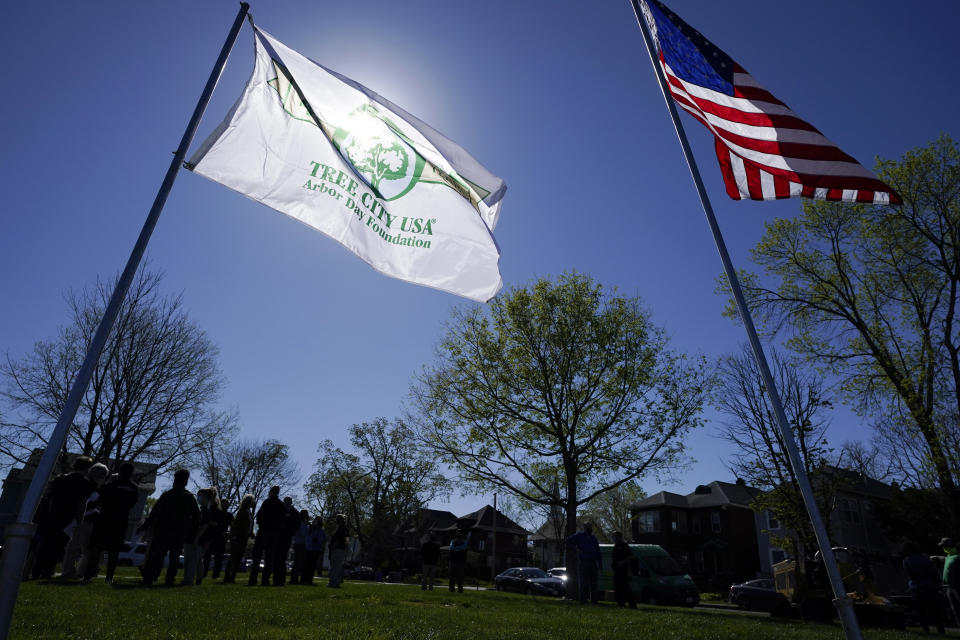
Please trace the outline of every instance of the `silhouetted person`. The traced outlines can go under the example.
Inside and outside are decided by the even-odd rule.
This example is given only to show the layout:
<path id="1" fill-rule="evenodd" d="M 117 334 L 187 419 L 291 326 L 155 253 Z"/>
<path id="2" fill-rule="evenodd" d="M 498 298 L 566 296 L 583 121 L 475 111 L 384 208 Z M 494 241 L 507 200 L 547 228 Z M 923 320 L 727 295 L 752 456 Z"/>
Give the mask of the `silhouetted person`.
<path id="1" fill-rule="evenodd" d="M 421 579 L 421 590 L 433 590 L 440 553 L 440 546 L 435 541 L 433 534 L 428 534 L 427 540 L 421 545 L 420 552 L 422 564 Z"/>
<path id="2" fill-rule="evenodd" d="M 343 567 L 346 553 L 347 537 L 347 530 L 346 519 L 343 514 L 337 514 L 335 519 L 336 521 L 336 526 L 329 538 L 329 549 L 330 567 L 328 583 L 327 587 L 334 588 L 339 588 L 342 582 L 343 576 Z"/>
<path id="3" fill-rule="evenodd" d="M 957 547 L 957 543 L 953 538 L 945 537 L 940 540 L 938 546 L 942 548 L 946 555 L 943 567 L 942 579 L 946 592 L 947 597 L 955 620 L 960 620 L 960 565 Z"/>
<path id="4" fill-rule="evenodd" d="M 273 571 L 274 555 L 283 524 L 286 508 L 279 496 L 280 487 L 274 485 L 255 516 L 257 531 L 251 556 L 251 563 L 248 585 L 256 585 L 260 562 L 263 558 L 264 566 L 261 581 L 261 586 L 269 585 L 270 575 Z"/>
<path id="5" fill-rule="evenodd" d="M 87 478 L 90 484 L 91 492 L 84 503 L 84 509 L 79 519 L 68 525 L 68 529 L 72 529 L 71 536 L 64 553 L 63 564 L 61 578 L 66 579 L 81 577 L 85 569 L 81 560 L 90 545 L 90 540 L 95 522 L 98 520 L 100 512 L 100 487 L 106 480 L 109 474 L 109 470 L 104 464 L 96 463 L 87 471 Z"/>
<path id="6" fill-rule="evenodd" d="M 304 572 L 301 576 L 300 583 L 311 586 L 314 585 L 313 581 L 314 573 L 319 569 L 318 573 L 322 574 L 322 565 L 323 551 L 326 544 L 327 536 L 323 528 L 322 517 L 316 516 L 308 528 L 305 539 L 305 549 Z"/>
<path id="7" fill-rule="evenodd" d="M 302 583 L 302 579 L 305 574 L 306 554 L 306 538 L 310 525 L 310 520 L 308 510 L 301 510 L 298 515 L 299 516 L 296 530 L 293 535 L 292 543 L 293 551 L 293 562 L 291 570 L 290 579 L 291 584 L 295 584 Z"/>
<path id="8" fill-rule="evenodd" d="M 469 533 L 465 537 L 462 531 L 457 530 L 449 546 L 450 555 L 449 560 L 449 582 L 448 589 L 452 592 L 455 590 L 462 593 L 469 540 Z"/>
<path id="9" fill-rule="evenodd" d="M 70 472 L 56 477 L 50 484 L 47 494 L 38 510 L 34 520 L 38 525 L 35 556 L 32 572 L 33 578 L 51 578 L 57 564 L 71 535 L 64 530 L 73 522 L 79 520 L 82 516 L 86 501 L 94 488 L 87 477 L 87 472 L 93 464 L 92 458 L 82 456 L 75 459 Z"/>
<path id="10" fill-rule="evenodd" d="M 294 536 L 299 528 L 301 519 L 299 511 L 293 506 L 292 497 L 287 496 L 283 499 L 284 511 L 279 534 L 276 539 L 272 552 L 273 558 L 273 586 L 284 586 L 287 575 L 287 560 Z"/>
<path id="11" fill-rule="evenodd" d="M 929 625 L 932 620 L 940 634 L 945 634 L 940 599 L 940 576 L 935 566 L 927 554 L 923 553 L 917 544 L 911 542 L 906 544 L 903 549 L 904 557 L 902 564 L 907 574 L 909 582 L 909 591 L 913 596 L 918 612 L 919 621 L 924 633 L 929 633 Z"/>
<path id="12" fill-rule="evenodd" d="M 243 497 L 229 528 L 230 540 L 230 555 L 224 578 L 224 583 L 234 583 L 239 570 L 240 564 L 247 548 L 248 542 L 253 535 L 255 497 L 250 493 Z"/>
<path id="13" fill-rule="evenodd" d="M 138 531 L 150 531 L 152 537 L 143 573 L 143 584 L 152 585 L 160 575 L 165 555 L 169 558 L 165 581 L 166 585 L 171 586 L 175 583 L 180 555 L 186 542 L 194 536 L 199 526 L 200 510 L 195 496 L 186 487 L 189 480 L 189 471 L 185 469 L 175 471 L 172 488 L 164 492 L 157 501 Z"/>
<path id="14" fill-rule="evenodd" d="M 627 603 L 632 608 L 636 608 L 635 596 L 630 585 L 630 576 L 636 561 L 629 546 L 625 541 L 622 533 L 618 531 L 613 534 L 614 538 L 614 545 L 612 551 L 612 563 L 615 598 L 619 607 L 624 607 Z"/>
<path id="15" fill-rule="evenodd" d="M 139 488 L 132 480 L 134 469 L 133 463 L 125 462 L 119 466 L 117 477 L 106 483 L 100 490 L 100 515 L 93 528 L 91 536 L 90 549 L 85 562 L 84 580 L 89 581 L 98 574 L 101 555 L 107 554 L 106 582 L 111 584 L 118 562 L 119 551 L 124 543 L 129 522 L 129 512 L 137 503 L 140 497 Z"/>
<path id="16" fill-rule="evenodd" d="M 203 558 L 203 567 L 201 578 L 206 577 L 212 563 L 213 567 L 211 578 L 215 580 L 219 577 L 223 567 L 223 562 L 227 544 L 230 537 L 229 529 L 234 517 L 229 511 L 229 501 L 220 501 L 220 508 L 215 512 L 211 512 L 211 526 L 209 532 L 209 538 Z"/>
<path id="17" fill-rule="evenodd" d="M 577 550 L 577 573 L 579 593 L 579 601 L 584 604 L 589 597 L 592 603 L 599 603 L 598 577 L 601 566 L 601 557 L 598 540 L 593 534 L 591 523 L 586 523 L 581 531 L 567 538 L 566 542 L 568 546 Z"/>
<path id="18" fill-rule="evenodd" d="M 204 576 L 205 559 L 210 546 L 222 519 L 220 502 L 216 489 L 211 487 L 198 490 L 196 497 L 200 508 L 201 515 L 199 527 L 191 539 L 185 546 L 184 553 L 185 563 L 183 584 L 188 585 L 201 584 Z"/>

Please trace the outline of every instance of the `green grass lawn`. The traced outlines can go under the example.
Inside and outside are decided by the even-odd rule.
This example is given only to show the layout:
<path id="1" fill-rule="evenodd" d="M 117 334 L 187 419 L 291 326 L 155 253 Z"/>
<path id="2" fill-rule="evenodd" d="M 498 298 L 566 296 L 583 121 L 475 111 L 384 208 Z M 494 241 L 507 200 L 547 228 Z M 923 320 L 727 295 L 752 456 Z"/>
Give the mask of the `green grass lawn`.
<path id="1" fill-rule="evenodd" d="M 571 639 L 807 639 L 843 638 L 840 626 L 783 621 L 729 612 L 639 606 L 637 610 L 619 609 L 611 603 L 582 606 L 573 602 L 489 591 L 469 591 L 453 595 L 445 589 L 426 592 L 409 585 L 348 583 L 338 590 L 327 589 L 325 578 L 315 586 L 251 587 L 210 582 L 194 587 L 140 587 L 133 573 L 125 573 L 112 587 L 99 579 L 86 587 L 75 583 L 33 582 L 22 584 L 10 638 L 28 640 L 35 638 L 121 640 L 160 638 L 194 639 L 295 638 L 483 640 L 488 638 Z M 911 631 L 865 630 L 868 640 L 911 638 L 920 635 Z"/>

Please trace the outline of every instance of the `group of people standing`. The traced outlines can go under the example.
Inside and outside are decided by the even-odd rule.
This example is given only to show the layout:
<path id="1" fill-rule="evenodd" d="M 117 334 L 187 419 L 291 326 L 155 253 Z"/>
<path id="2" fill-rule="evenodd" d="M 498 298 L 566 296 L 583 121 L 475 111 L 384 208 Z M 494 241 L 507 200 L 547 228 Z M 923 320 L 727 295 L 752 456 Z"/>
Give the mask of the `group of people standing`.
<path id="1" fill-rule="evenodd" d="M 466 567 L 467 553 L 470 534 L 457 529 L 449 545 L 449 576 L 448 587 L 449 591 L 462 593 Z M 421 590 L 433 590 L 440 556 L 440 546 L 436 541 L 434 536 L 431 532 L 421 546 L 420 551 L 422 565 L 421 574 Z"/>
<path id="2" fill-rule="evenodd" d="M 36 530 L 25 570 L 26 577 L 39 578 L 51 578 L 57 563 L 62 559 L 62 578 L 80 578 L 86 584 L 99 572 L 101 558 L 107 553 L 106 580 L 111 583 L 118 561 L 118 555 L 125 536 L 130 510 L 139 500 L 139 489 L 132 479 L 134 468 L 131 463 L 122 463 L 112 478 L 106 465 L 93 462 L 89 457 L 78 457 L 74 462 L 70 472 L 57 476 L 52 482 L 35 515 Z"/>
<path id="3" fill-rule="evenodd" d="M 148 541 L 142 572 L 143 585 L 153 585 L 166 567 L 165 585 L 175 585 L 182 556 L 182 585 L 200 584 L 209 573 L 215 581 L 222 573 L 225 584 L 235 582 L 251 542 L 248 584 L 283 586 L 288 581 L 287 560 L 292 549 L 293 560 L 289 573 L 290 584 L 313 585 L 314 576 L 322 574 L 324 549 L 329 548 L 330 572 L 328 586 L 338 588 L 342 582 L 348 535 L 345 516 L 337 514 L 335 530 L 328 537 L 320 517 L 311 518 L 308 511 L 295 509 L 291 496 L 280 500 L 280 488 L 274 485 L 258 511 L 254 495 L 245 495 L 233 513 L 227 500 L 220 500 L 216 488 L 201 488 L 195 494 L 188 489 L 189 471 L 183 468 L 174 473 L 172 487 L 161 495 L 136 531 Z M 107 467 L 81 456 L 74 461 L 71 471 L 53 479 L 35 517 L 36 529 L 25 575 L 34 578 L 52 578 L 57 563 L 62 561 L 61 579 L 80 579 L 87 584 L 98 574 L 102 557 L 108 555 L 106 581 L 112 583 L 120 551 L 125 542 L 130 512 L 140 498 L 139 488 L 133 480 L 134 465 L 123 462 L 112 478 Z"/>
<path id="4" fill-rule="evenodd" d="M 248 585 L 279 586 L 290 584 L 314 585 L 314 577 L 322 572 L 323 550 L 329 545 L 330 571 L 328 586 L 336 588 L 341 585 L 347 544 L 347 529 L 345 517 L 337 514 L 335 529 L 328 538 L 320 516 L 312 518 L 307 510 L 298 510 L 289 496 L 281 499 L 279 486 L 270 487 L 267 497 L 257 510 L 254 495 L 248 494 L 243 497 L 235 513 L 230 513 L 228 504 L 219 500 L 215 488 L 200 489 L 195 496 L 186 488 L 190 473 L 183 468 L 174 474 L 173 487 L 162 494 L 138 530 L 148 535 L 151 539 L 143 571 L 143 584 L 152 585 L 159 577 L 166 559 L 165 585 L 176 583 L 178 557 L 183 553 L 184 574 L 182 585 L 200 584 L 212 567 L 212 580 L 219 578 L 225 553 L 229 550 L 228 561 L 223 571 L 223 583 L 235 583 L 250 544 Z M 293 560 L 288 574 L 287 560 L 292 548 Z"/>
<path id="5" fill-rule="evenodd" d="M 943 537 L 938 544 L 945 554 L 942 571 L 937 568 L 933 561 L 917 544 L 910 542 L 904 545 L 902 565 L 908 576 L 910 592 L 914 597 L 920 624 L 925 634 L 929 631 L 929 627 L 932 622 L 940 634 L 944 634 L 944 614 L 941 593 L 945 594 L 947 603 L 955 620 L 960 620 L 960 554 L 958 554 L 958 542 L 950 537 Z"/>
<path id="6" fill-rule="evenodd" d="M 592 524 L 586 522 L 581 531 L 568 537 L 566 541 L 567 546 L 576 552 L 577 566 L 578 594 L 580 603 L 586 603 L 588 599 L 596 605 L 602 598 L 598 585 L 599 577 L 602 567 L 602 558 L 598 539 L 593 534 Z M 619 608 L 628 605 L 632 608 L 637 608 L 636 598 L 630 585 L 630 575 L 638 571 L 638 564 L 622 533 L 618 531 L 613 533 L 614 543 L 611 557 L 615 598 Z"/>

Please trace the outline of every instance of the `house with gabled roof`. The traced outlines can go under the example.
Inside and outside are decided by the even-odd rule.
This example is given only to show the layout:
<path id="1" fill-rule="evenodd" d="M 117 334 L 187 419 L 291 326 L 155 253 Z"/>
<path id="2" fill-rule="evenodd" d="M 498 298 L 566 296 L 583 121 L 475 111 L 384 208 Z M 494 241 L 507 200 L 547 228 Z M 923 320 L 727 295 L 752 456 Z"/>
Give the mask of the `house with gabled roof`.
<path id="1" fill-rule="evenodd" d="M 458 531 L 468 536 L 467 574 L 485 578 L 491 577 L 491 571 L 500 572 L 510 567 L 529 564 L 527 540 L 531 534 L 504 514 L 488 505 L 474 512 L 458 517 L 447 511 L 424 509 L 419 510 L 417 516 L 398 530 L 400 541 L 397 551 L 401 559 L 401 566 L 410 571 L 420 571 L 419 548 L 428 534 L 432 534 L 435 540 L 441 547 L 441 567 L 447 564 L 449 545 Z M 496 557 L 494 560 L 494 535 L 496 540 Z"/>
<path id="2" fill-rule="evenodd" d="M 690 575 L 701 583 L 719 586 L 770 574 L 771 561 L 769 540 L 765 531 L 771 523 L 766 520 L 767 514 L 755 512 L 750 505 L 760 490 L 746 485 L 743 481 L 732 483 L 714 481 L 685 495 L 662 491 L 631 505 L 634 542 L 660 545 L 675 557 Z"/>

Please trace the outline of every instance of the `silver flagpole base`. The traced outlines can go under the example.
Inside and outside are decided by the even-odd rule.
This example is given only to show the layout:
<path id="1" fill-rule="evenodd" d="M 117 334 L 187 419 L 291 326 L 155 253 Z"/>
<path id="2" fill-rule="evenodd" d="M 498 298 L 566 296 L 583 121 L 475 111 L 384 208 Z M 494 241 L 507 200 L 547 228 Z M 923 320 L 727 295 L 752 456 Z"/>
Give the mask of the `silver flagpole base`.
<path id="1" fill-rule="evenodd" d="M 0 558 L 0 593 L 17 593 L 35 527 L 33 523 L 16 522 L 6 526 L 4 532 L 4 546 L 2 558 Z M 5 598 L 0 598 L 0 620 L 12 621 L 15 599 Z M 8 567 L 7 563 L 15 563 L 19 565 Z"/>

